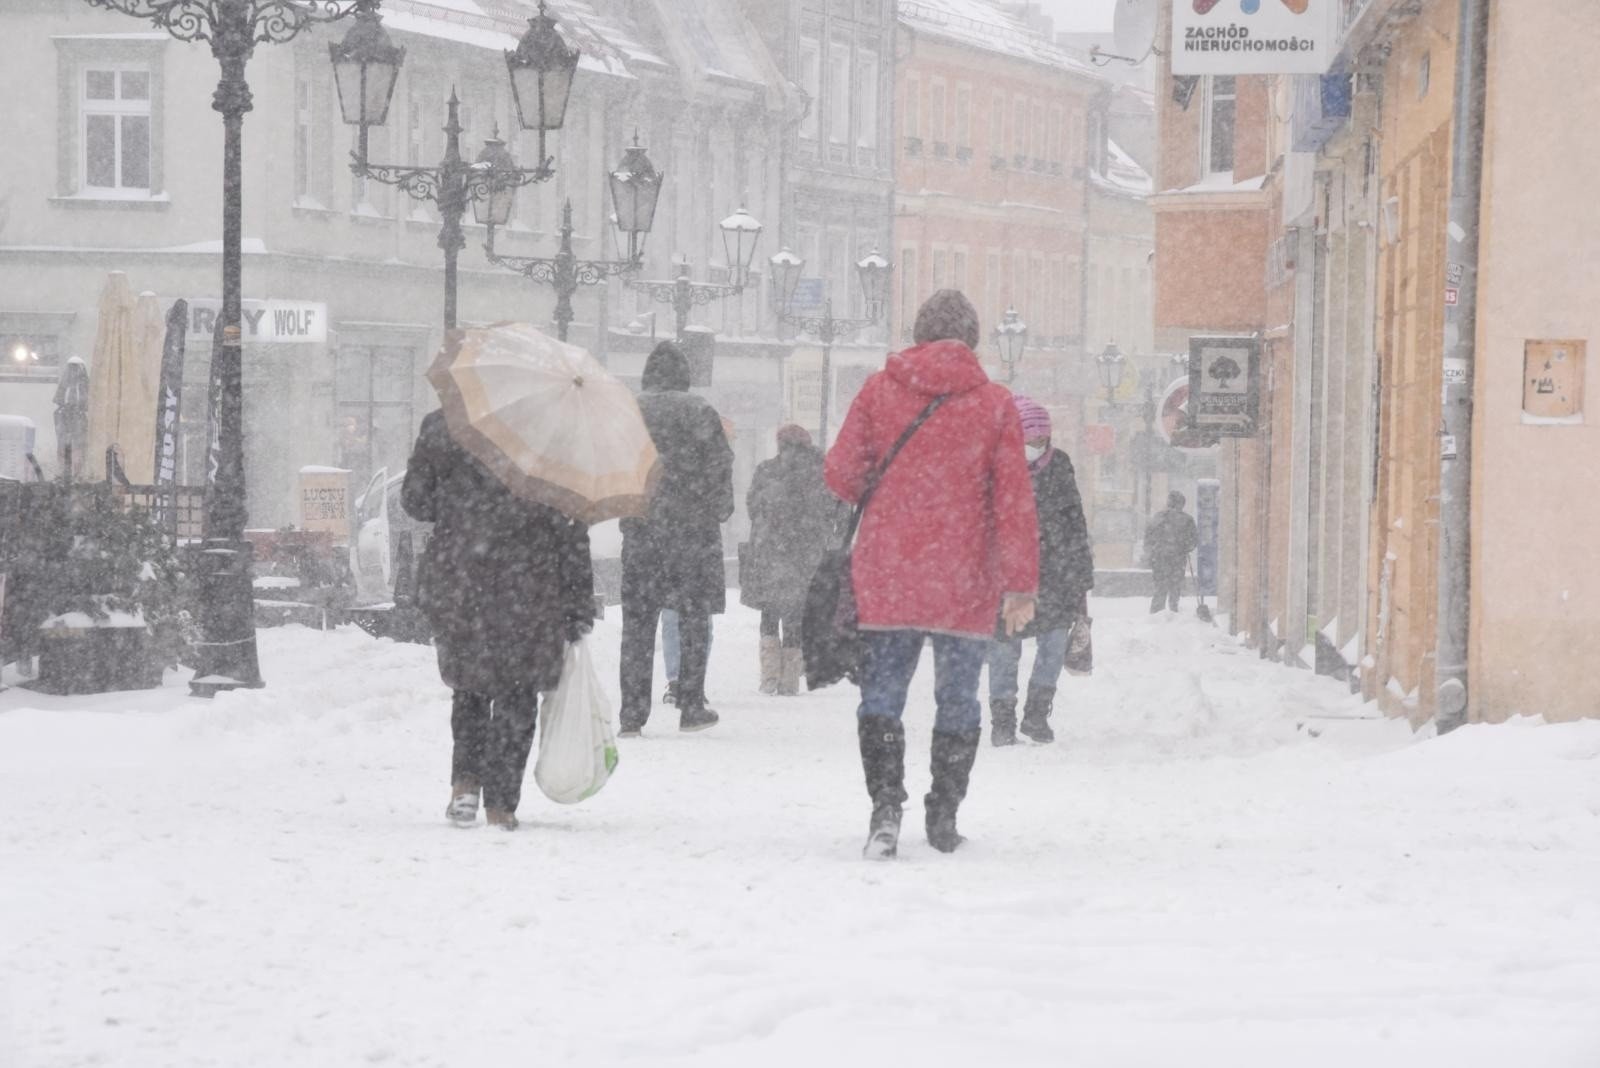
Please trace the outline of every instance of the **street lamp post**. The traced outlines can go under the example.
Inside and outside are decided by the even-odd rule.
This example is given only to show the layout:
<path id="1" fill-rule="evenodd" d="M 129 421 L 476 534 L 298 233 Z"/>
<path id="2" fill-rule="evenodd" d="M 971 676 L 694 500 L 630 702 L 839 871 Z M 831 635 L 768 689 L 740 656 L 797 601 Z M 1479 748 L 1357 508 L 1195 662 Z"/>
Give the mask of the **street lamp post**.
<path id="1" fill-rule="evenodd" d="M 693 282 L 690 278 L 690 266 L 686 258 L 679 262 L 677 276 L 670 280 L 626 280 L 629 287 L 648 294 L 654 302 L 672 305 L 676 316 L 676 340 L 681 344 L 684 340 L 692 307 L 708 305 L 713 301 L 742 293 L 748 284 L 750 268 L 763 226 L 741 206 L 737 212 L 720 223 L 730 275 L 729 283 Z"/>
<path id="2" fill-rule="evenodd" d="M 181 42 L 207 42 L 222 72 L 211 104 L 224 121 L 222 263 L 222 306 L 213 352 L 209 404 L 208 478 L 205 492 L 202 550 L 198 556 L 200 642 L 196 645 L 197 667 L 190 685 L 192 695 L 209 697 L 222 690 L 262 686 L 253 620 L 252 549 L 243 536 L 248 514 L 244 475 L 241 322 L 242 286 L 242 117 L 254 107 L 245 69 L 257 43 L 286 44 L 311 24 L 336 21 L 353 13 L 375 19 L 379 0 L 86 0 L 91 5 L 147 20 Z"/>
<path id="3" fill-rule="evenodd" d="M 796 315 L 789 310 L 804 267 L 805 260 L 785 247 L 769 260 L 773 271 L 774 293 L 779 321 L 793 325 L 801 332 L 815 335 L 823 346 L 819 439 L 822 448 L 827 448 L 831 385 L 831 348 L 837 339 L 874 324 L 883 317 L 891 264 L 876 248 L 856 264 L 857 274 L 865 296 L 867 317 L 863 318 L 841 318 L 833 316 L 831 299 L 824 300 L 822 316 Z"/>
<path id="4" fill-rule="evenodd" d="M 566 342 L 573 313 L 572 299 L 580 285 L 598 285 L 609 276 L 622 276 L 637 270 L 642 262 L 644 241 L 651 228 L 664 175 L 657 171 L 636 141 L 610 178 L 617 229 L 628 236 L 628 258 L 616 260 L 579 260 L 572 249 L 572 209 L 570 199 L 564 204 L 559 249 L 555 257 L 522 257 L 496 254 L 494 247 L 495 228 L 509 223 L 510 207 L 492 213 L 487 221 L 488 235 L 484 251 L 492 263 L 520 273 L 532 281 L 550 284 L 558 294 L 554 317 L 559 338 Z M 491 174 L 515 167 L 499 141 L 491 141 L 484 152 L 491 159 Z"/>
<path id="5" fill-rule="evenodd" d="M 995 328 L 995 338 L 1000 357 L 1005 368 L 1007 383 L 1013 381 L 1017 364 L 1021 361 L 1025 347 L 1029 328 L 1014 308 L 1009 306 L 1000 323 Z"/>
<path id="6" fill-rule="evenodd" d="M 518 168 L 498 140 L 492 138 L 476 162 L 468 164 L 460 154 L 459 102 L 453 89 L 448 103 L 445 154 L 439 165 L 431 167 L 373 164 L 368 159 L 368 129 L 386 123 L 389 100 L 405 52 L 390 43 L 375 10 L 363 11 L 342 43 L 329 46 L 344 123 L 359 126 L 358 149 L 352 153 L 351 169 L 354 175 L 398 188 L 413 199 L 436 203 L 442 220 L 438 244 L 445 256 L 444 326 L 447 332 L 457 327 L 457 260 L 466 243 L 461 226 L 469 201 L 480 224 L 499 216 L 509 219 L 516 188 L 554 177 L 553 160 L 545 154 L 547 132 L 561 128 L 579 53 L 565 43 L 542 0 L 517 48 L 504 54 L 521 127 L 539 133 L 539 160 L 533 168 Z"/>
<path id="7" fill-rule="evenodd" d="M 1145 436 L 1141 454 L 1138 458 L 1141 473 L 1142 491 L 1144 506 L 1144 519 L 1147 524 L 1151 509 L 1151 498 L 1153 474 L 1154 431 L 1157 407 L 1152 386 L 1147 384 L 1140 410 L 1145 426 Z M 1122 382 L 1127 358 L 1113 341 L 1095 358 L 1105 390 L 1108 407 L 1121 409 L 1129 406 L 1117 400 L 1116 394 Z"/>

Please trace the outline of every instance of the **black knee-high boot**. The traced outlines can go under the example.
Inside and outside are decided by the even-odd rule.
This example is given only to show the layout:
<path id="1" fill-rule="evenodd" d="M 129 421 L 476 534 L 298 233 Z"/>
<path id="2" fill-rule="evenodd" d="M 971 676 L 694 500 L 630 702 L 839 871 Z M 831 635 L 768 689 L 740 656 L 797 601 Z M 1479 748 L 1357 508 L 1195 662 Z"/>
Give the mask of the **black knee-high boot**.
<path id="1" fill-rule="evenodd" d="M 904 782 L 905 733 L 901 722 L 887 717 L 867 716 L 858 720 L 859 743 L 866 786 L 873 805 L 869 834 L 863 855 L 873 859 L 886 859 L 896 855 L 903 803 L 907 798 Z"/>
<path id="2" fill-rule="evenodd" d="M 930 844 L 943 853 L 953 852 L 965 839 L 957 831 L 956 812 L 966 795 L 982 731 L 960 734 L 935 731 L 932 736 L 931 757 L 932 782 L 930 791 L 925 797 L 927 834 Z"/>

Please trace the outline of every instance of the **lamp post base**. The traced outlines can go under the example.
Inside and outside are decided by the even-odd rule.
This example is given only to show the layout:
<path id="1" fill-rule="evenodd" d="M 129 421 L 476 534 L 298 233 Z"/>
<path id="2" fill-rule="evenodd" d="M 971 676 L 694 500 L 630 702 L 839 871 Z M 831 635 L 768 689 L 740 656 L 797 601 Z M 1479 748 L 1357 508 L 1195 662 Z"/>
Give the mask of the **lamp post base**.
<path id="1" fill-rule="evenodd" d="M 260 674 L 253 618 L 252 564 L 254 547 L 246 540 L 207 539 L 197 555 L 197 576 L 203 641 L 196 644 L 197 668 L 190 682 L 191 696 L 210 698 L 220 691 L 243 688 L 261 688 L 264 684 Z"/>

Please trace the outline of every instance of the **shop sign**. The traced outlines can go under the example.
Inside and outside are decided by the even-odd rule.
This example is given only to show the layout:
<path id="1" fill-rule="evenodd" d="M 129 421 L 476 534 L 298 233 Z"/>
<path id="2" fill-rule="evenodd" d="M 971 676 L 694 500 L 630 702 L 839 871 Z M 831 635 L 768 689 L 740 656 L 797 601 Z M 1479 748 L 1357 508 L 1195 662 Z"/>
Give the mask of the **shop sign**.
<path id="1" fill-rule="evenodd" d="M 1195 336 L 1190 339 L 1188 426 L 1208 435 L 1230 437 L 1254 437 L 1258 421 L 1261 347 L 1259 337 Z"/>
<path id="2" fill-rule="evenodd" d="M 1338 43 L 1339 0 L 1173 0 L 1172 74 L 1182 75 L 1325 74 L 1330 69 Z"/>
<path id="3" fill-rule="evenodd" d="M 244 300 L 241 305 L 242 339 L 245 344 L 276 343 L 325 344 L 327 337 L 327 307 L 325 303 L 287 300 Z M 221 313 L 221 301 L 209 298 L 190 299 L 187 320 L 187 339 L 189 343 L 211 344 L 217 320 Z"/>

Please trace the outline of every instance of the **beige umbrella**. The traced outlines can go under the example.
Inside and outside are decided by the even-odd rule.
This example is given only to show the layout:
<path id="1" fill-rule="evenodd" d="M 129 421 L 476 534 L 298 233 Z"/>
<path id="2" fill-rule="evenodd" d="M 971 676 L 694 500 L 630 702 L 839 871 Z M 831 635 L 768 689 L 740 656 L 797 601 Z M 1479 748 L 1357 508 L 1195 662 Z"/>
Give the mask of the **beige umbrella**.
<path id="1" fill-rule="evenodd" d="M 111 272 L 100 297 L 95 342 L 91 356 L 86 476 L 95 480 L 104 477 L 106 448 L 115 445 L 130 482 L 149 483 L 154 449 L 156 389 L 164 324 L 156 298 L 150 293 L 136 300 L 124 272 Z"/>
<path id="2" fill-rule="evenodd" d="M 503 323 L 453 333 L 427 373 L 438 394 L 451 435 L 520 498 L 551 506 L 589 525 L 618 517 L 643 515 L 659 469 L 658 457 L 632 392 L 582 348 L 558 341 L 525 323 Z"/>

